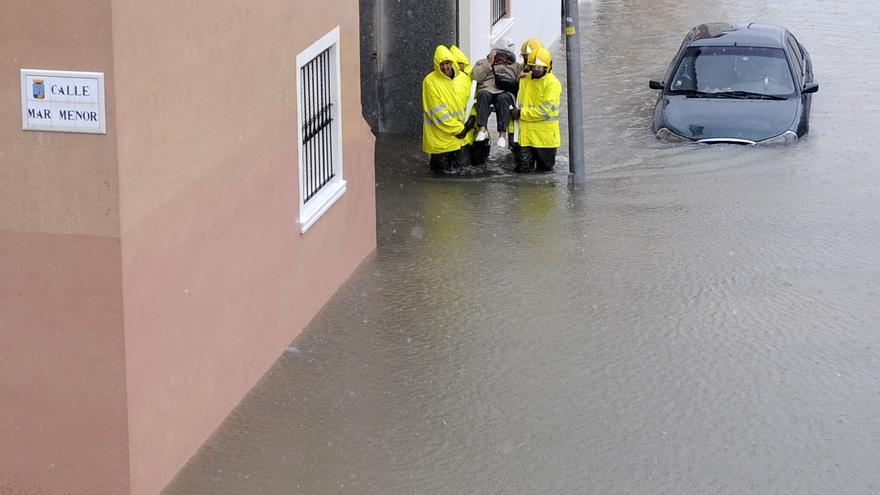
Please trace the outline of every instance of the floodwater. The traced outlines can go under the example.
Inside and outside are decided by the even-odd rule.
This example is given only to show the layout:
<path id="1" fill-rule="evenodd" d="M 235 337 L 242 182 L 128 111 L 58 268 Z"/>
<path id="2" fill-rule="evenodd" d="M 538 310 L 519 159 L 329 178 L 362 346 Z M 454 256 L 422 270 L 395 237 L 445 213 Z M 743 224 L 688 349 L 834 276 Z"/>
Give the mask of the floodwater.
<path id="1" fill-rule="evenodd" d="M 379 246 L 168 488 L 165 494 L 676 494 L 691 493 L 880 494 L 880 140 L 876 128 L 880 111 L 880 5 L 874 0 L 720 0 L 597 0 L 582 5 L 588 186 L 579 190 L 568 186 L 566 169 L 552 175 L 521 177 L 510 175 L 503 153 L 495 153 L 488 175 L 464 178 L 433 178 L 417 140 L 382 138 L 377 151 Z M 647 79 L 660 78 L 687 29 L 698 23 L 715 20 L 756 20 L 787 25 L 811 53 L 820 90 L 814 97 L 810 135 L 793 148 L 771 148 L 663 144 L 650 135 L 649 122 L 656 94 L 647 88 Z"/>

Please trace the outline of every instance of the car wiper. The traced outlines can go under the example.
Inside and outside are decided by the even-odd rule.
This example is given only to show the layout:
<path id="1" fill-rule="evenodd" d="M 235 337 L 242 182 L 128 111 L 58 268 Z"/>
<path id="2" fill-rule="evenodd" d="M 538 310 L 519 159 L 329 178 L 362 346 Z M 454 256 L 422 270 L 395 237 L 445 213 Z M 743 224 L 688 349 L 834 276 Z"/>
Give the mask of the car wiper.
<path id="1" fill-rule="evenodd" d="M 756 99 L 784 100 L 788 97 L 776 95 L 745 91 L 723 91 L 723 92 L 712 93 L 718 97 L 727 98 Z"/>
<path id="2" fill-rule="evenodd" d="M 694 89 L 677 89 L 675 90 L 671 90 L 666 94 L 675 95 L 698 96 L 703 96 L 710 97 L 714 96 L 714 93 L 711 93 Z"/>

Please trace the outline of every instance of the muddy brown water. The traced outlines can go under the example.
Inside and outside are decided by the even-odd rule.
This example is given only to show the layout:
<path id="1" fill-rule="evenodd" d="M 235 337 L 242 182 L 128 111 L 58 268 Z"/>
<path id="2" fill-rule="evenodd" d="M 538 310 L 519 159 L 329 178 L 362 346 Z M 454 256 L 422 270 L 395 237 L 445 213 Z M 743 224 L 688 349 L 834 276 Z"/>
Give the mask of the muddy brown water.
<path id="1" fill-rule="evenodd" d="M 163 493 L 168 494 L 372 494 L 701 493 L 880 494 L 880 148 L 877 129 L 880 90 L 880 4 L 874 1 L 596 1 L 582 5 L 588 186 L 580 190 L 569 187 L 565 171 L 541 177 L 513 177 L 503 152 L 494 151 L 488 172 L 473 178 L 439 178 L 429 175 L 417 139 L 381 138 L 377 148 L 379 246 Z M 796 146 L 776 149 L 671 145 L 655 141 L 648 126 L 656 94 L 647 88 L 648 79 L 661 77 L 684 33 L 697 23 L 716 20 L 764 21 L 786 25 L 810 51 L 820 88 L 813 101 L 811 133 Z"/>

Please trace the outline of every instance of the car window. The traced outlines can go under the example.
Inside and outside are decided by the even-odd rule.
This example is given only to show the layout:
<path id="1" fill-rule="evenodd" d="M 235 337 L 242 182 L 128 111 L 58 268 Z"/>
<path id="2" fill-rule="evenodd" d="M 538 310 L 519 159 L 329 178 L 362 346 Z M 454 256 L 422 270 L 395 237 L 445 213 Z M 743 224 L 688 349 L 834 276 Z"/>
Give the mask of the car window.
<path id="1" fill-rule="evenodd" d="M 804 64 L 803 55 L 801 51 L 798 43 L 790 33 L 786 38 L 787 43 L 790 51 L 794 56 L 794 60 L 793 60 L 797 74 L 798 81 L 802 81 L 802 77 L 804 72 Z"/>
<path id="2" fill-rule="evenodd" d="M 686 48 L 691 42 L 693 37 L 693 31 L 685 37 L 676 53 L 677 58 Z M 674 70 L 675 70 L 674 59 L 668 67 L 664 76 L 664 81 L 668 81 L 671 77 Z"/>
<path id="3" fill-rule="evenodd" d="M 688 48 L 678 65 L 668 88 L 670 93 L 696 91 L 711 93 L 738 91 L 784 96 L 792 95 L 795 87 L 784 50 L 776 48 L 737 46 L 706 46 Z"/>

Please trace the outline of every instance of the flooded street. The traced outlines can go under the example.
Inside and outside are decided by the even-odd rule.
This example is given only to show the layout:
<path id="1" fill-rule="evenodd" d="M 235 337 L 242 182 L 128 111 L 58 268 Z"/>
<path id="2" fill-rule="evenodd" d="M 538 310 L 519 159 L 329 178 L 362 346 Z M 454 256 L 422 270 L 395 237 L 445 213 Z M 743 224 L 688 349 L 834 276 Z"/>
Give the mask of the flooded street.
<path id="1" fill-rule="evenodd" d="M 876 127 L 880 110 L 879 4 L 873 0 L 772 2 L 764 0 L 685 1 L 597 0 L 581 5 L 588 183 L 582 191 L 567 185 L 567 161 L 562 156 L 555 175 L 513 176 L 508 157 L 494 150 L 489 175 L 463 178 L 432 177 L 418 139 L 387 137 L 377 141 L 379 246 L 167 489 L 164 494 L 612 494 L 697 493 L 874 494 L 880 492 L 880 148 Z M 762 21 L 786 25 L 810 52 L 820 90 L 813 98 L 811 132 L 794 147 L 780 148 L 664 144 L 653 137 L 649 124 L 657 94 L 646 86 L 649 79 L 661 79 L 685 32 L 698 23 L 717 20 Z M 565 52 L 556 49 L 555 64 L 563 65 Z"/>

